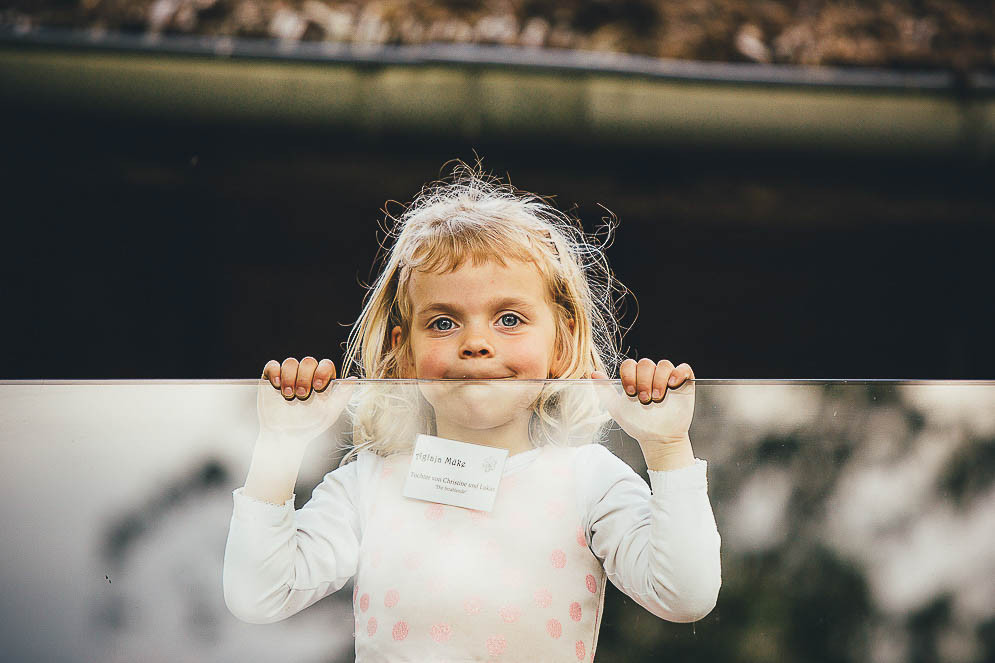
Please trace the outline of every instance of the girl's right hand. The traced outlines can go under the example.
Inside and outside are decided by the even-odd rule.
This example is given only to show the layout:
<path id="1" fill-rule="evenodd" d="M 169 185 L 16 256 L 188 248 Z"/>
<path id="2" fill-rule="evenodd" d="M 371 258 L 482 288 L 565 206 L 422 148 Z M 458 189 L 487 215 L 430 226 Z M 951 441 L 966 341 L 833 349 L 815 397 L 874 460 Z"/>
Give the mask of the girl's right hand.
<path id="1" fill-rule="evenodd" d="M 271 360 L 265 365 L 262 378 L 268 380 L 275 389 L 282 390 L 283 397 L 289 401 L 298 396 L 301 400 L 306 400 L 313 390 L 321 393 L 336 376 L 336 370 L 333 362 L 326 358 L 319 362 L 310 356 L 306 356 L 301 362 L 292 357 L 285 359 L 282 365 L 275 360 Z"/>
<path id="2" fill-rule="evenodd" d="M 309 442 L 327 430 L 337 419 L 348 402 L 353 390 L 352 385 L 346 386 L 340 381 L 329 389 L 336 375 L 335 365 L 329 359 L 319 361 L 309 356 L 299 362 L 294 358 L 288 358 L 281 364 L 272 359 L 265 366 L 257 393 L 257 408 L 261 432 L 273 433 L 283 437 L 290 437 L 303 443 Z"/>

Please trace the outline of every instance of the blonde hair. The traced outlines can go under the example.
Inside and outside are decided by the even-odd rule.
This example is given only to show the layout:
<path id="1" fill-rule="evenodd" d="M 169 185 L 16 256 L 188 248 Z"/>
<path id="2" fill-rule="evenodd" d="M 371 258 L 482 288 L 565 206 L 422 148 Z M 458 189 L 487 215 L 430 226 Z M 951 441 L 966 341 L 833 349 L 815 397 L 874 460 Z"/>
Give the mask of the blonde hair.
<path id="1" fill-rule="evenodd" d="M 410 357 L 411 304 L 407 289 L 414 271 L 443 273 L 458 269 L 469 260 L 475 266 L 492 260 L 504 265 L 510 260 L 532 263 L 542 276 L 552 304 L 556 326 L 555 356 L 559 358 L 553 378 L 586 378 L 595 370 L 612 376 L 619 365 L 621 333 L 615 311 L 627 291 L 614 277 L 604 256 L 616 224 L 610 212 L 602 229 L 603 238 L 585 233 L 579 221 L 563 213 L 537 195 L 523 192 L 491 175 L 459 161 L 448 179 L 427 184 L 397 219 L 385 210 L 386 218 L 394 224 L 384 229 L 393 242 L 383 260 L 383 269 L 367 293 L 362 311 L 349 333 L 341 375 L 370 379 L 399 379 L 409 377 L 401 374 Z M 432 427 L 423 410 L 428 404 L 415 396 L 416 386 L 407 398 L 401 384 L 387 389 L 371 387 L 359 400 L 354 416 L 353 445 L 343 464 L 364 448 L 384 455 L 401 450 L 411 431 L 383 430 L 387 419 L 398 425 L 397 408 L 408 404 L 410 418 L 419 428 Z M 575 437 L 564 424 L 563 398 L 556 395 L 557 389 L 545 389 L 536 406 L 537 431 L 548 441 Z M 390 330 L 401 327 L 401 341 L 394 347 Z M 572 412 L 576 421 L 590 419 L 592 412 Z M 388 406 L 395 414 L 383 417 Z"/>

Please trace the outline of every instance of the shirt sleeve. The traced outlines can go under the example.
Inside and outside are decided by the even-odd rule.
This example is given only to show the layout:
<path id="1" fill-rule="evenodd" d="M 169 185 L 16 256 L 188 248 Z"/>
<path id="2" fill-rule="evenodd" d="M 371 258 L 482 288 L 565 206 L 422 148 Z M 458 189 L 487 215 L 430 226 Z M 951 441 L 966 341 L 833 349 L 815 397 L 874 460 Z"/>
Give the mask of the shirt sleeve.
<path id="1" fill-rule="evenodd" d="M 361 532 L 360 486 L 364 475 L 369 474 L 371 461 L 361 454 L 359 459 L 327 474 L 304 506 L 295 513 L 293 496 L 283 505 L 270 504 L 244 495 L 244 486 L 233 491 L 234 509 L 225 551 L 223 575 L 224 597 L 229 610 L 241 620 L 252 623 L 271 623 L 287 618 L 341 588 L 357 571 Z"/>
<path id="2" fill-rule="evenodd" d="M 592 551 L 602 561 L 608 577 L 614 585 L 654 615 L 673 622 L 691 622 L 701 619 L 714 608 L 721 582 L 719 549 L 720 539 L 708 498 L 705 461 L 697 459 L 693 466 L 670 471 L 648 471 L 652 489 L 624 462 L 601 445 L 595 444 L 581 449 L 577 459 L 578 497 L 581 515 Z"/>

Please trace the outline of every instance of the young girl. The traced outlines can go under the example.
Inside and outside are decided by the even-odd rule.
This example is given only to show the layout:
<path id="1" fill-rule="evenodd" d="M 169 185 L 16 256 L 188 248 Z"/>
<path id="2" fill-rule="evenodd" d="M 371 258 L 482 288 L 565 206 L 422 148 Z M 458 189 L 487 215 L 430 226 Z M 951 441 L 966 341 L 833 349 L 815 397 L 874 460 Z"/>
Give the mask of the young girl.
<path id="1" fill-rule="evenodd" d="M 448 181 L 424 189 L 396 223 L 393 245 L 348 341 L 342 374 L 398 381 L 386 383 L 337 382 L 333 362 L 311 358 L 266 363 L 258 398 L 260 429 L 245 486 L 236 490 L 224 566 L 224 595 L 232 614 L 251 623 L 269 623 L 292 615 L 354 580 L 355 644 L 357 661 L 410 660 L 590 661 L 594 658 L 607 579 L 654 615 L 677 623 L 699 620 L 714 607 L 720 585 L 719 538 L 706 492 L 706 462 L 694 458 L 688 433 L 693 411 L 693 374 L 688 364 L 625 359 L 618 368 L 625 395 L 604 379 L 618 364 L 611 275 L 601 253 L 574 222 L 538 198 L 503 185 L 462 164 Z M 491 512 L 404 497 L 416 432 L 508 451 Z M 359 393 L 352 447 L 339 467 L 326 475 L 303 508 L 295 512 L 293 489 L 307 443 L 332 425 L 347 402 Z M 585 384 L 594 389 L 614 420 L 641 445 L 653 490 L 628 466 L 596 442 L 595 427 L 572 426 L 572 421 L 593 420 L 582 394 Z M 413 386 L 429 414 L 423 430 L 417 431 L 410 398 L 397 395 Z M 479 383 L 437 382 L 446 379 L 487 380 Z"/>

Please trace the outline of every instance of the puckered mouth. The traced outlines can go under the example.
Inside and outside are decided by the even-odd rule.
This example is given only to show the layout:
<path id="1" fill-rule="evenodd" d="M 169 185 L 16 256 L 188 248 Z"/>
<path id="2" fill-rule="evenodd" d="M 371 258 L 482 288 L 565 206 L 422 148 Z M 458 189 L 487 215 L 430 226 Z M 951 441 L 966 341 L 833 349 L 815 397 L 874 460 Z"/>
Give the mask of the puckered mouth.
<path id="1" fill-rule="evenodd" d="M 442 379 L 453 380 L 499 380 L 514 379 L 515 376 L 481 376 L 461 375 L 456 376 L 448 376 Z"/>

